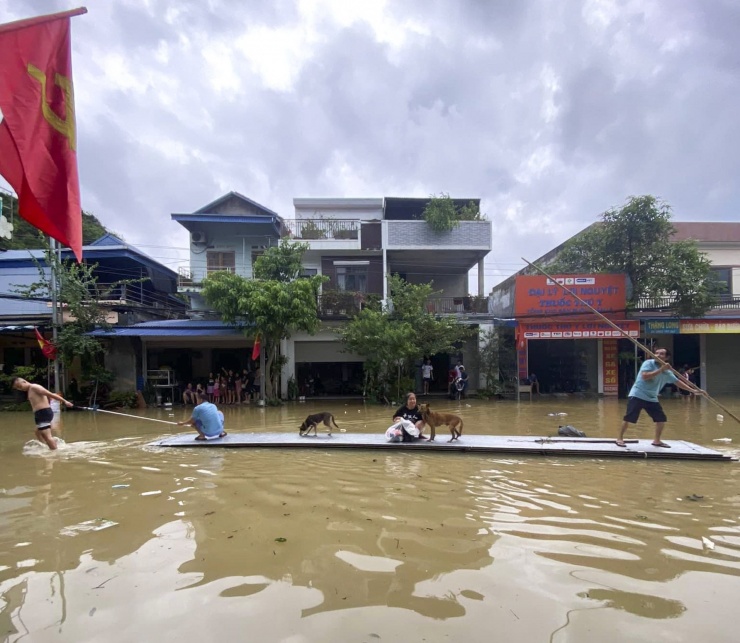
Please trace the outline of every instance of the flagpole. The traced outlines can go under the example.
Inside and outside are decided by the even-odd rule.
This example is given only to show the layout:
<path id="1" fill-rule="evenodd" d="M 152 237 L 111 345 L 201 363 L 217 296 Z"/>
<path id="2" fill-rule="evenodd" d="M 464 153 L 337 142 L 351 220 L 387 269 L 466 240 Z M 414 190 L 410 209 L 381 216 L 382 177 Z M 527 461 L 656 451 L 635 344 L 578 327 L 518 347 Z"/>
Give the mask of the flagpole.
<path id="1" fill-rule="evenodd" d="M 58 317 L 58 293 L 57 264 L 56 240 L 50 237 L 49 239 L 50 249 L 50 257 L 53 260 L 50 262 L 51 278 L 50 286 L 52 305 L 52 341 L 55 346 L 57 345 L 58 329 L 59 318 Z M 54 360 L 54 392 L 59 393 L 60 391 L 59 367 L 58 354 Z"/>
<path id="2" fill-rule="evenodd" d="M 87 13 L 87 8 L 81 7 L 79 8 L 53 14 L 49 14 L 23 19 L 0 25 L 0 33 L 6 33 L 56 20 L 82 15 Z"/>

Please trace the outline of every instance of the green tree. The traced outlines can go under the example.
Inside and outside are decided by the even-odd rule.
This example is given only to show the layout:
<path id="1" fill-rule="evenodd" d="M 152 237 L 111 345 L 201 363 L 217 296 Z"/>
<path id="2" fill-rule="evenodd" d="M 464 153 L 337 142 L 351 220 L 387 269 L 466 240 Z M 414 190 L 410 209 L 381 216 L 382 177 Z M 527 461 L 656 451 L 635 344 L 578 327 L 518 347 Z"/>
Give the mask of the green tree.
<path id="1" fill-rule="evenodd" d="M 450 231 L 457 227 L 461 220 L 472 221 L 478 221 L 484 218 L 481 214 L 478 206 L 475 202 L 471 201 L 462 206 L 457 206 L 452 198 L 447 193 L 442 193 L 438 196 L 432 194 L 424 210 L 424 219 L 434 232 L 443 232 Z"/>
<path id="2" fill-rule="evenodd" d="M 434 293 L 432 284 L 411 284 L 394 274 L 389 281 L 391 303 L 383 310 L 365 308 L 337 332 L 348 350 L 365 357 L 366 392 L 380 400 L 386 400 L 391 396 L 399 398 L 413 381 L 416 363 L 425 356 L 443 352 L 451 352 L 457 343 L 470 335 L 470 331 L 450 317 L 437 318 L 426 310 L 426 301 Z"/>
<path id="3" fill-rule="evenodd" d="M 627 307 L 634 309 L 641 298 L 668 296 L 673 298 L 672 309 L 680 316 L 702 316 L 716 301 L 717 288 L 710 271 L 711 263 L 692 240 L 671 242 L 675 229 L 671 222 L 670 206 L 650 195 L 630 197 L 621 208 L 613 208 L 602 214 L 601 220 L 567 242 L 554 263 L 548 266 L 548 272 L 565 274 L 572 273 L 625 273 L 632 288 Z"/>
<path id="4" fill-rule="evenodd" d="M 77 263 L 71 260 L 60 260 L 56 254 L 47 248 L 44 254 L 44 260 L 36 262 L 40 277 L 39 281 L 27 286 L 14 287 L 14 291 L 25 297 L 52 301 L 52 278 L 56 280 L 57 288 L 57 300 L 64 313 L 64 319 L 58 322 L 56 343 L 61 361 L 68 369 L 75 357 L 80 357 L 83 379 L 108 380 L 108 373 L 100 363 L 100 357 L 105 350 L 99 340 L 87 333 L 97 328 L 111 328 L 106 321 L 106 311 L 98 302 L 108 298 L 110 293 L 128 284 L 141 283 L 142 279 L 117 281 L 102 288 L 97 284 L 97 278 L 94 274 L 98 264 Z"/>
<path id="5" fill-rule="evenodd" d="M 300 330 L 313 334 L 318 330 L 320 324 L 318 316 L 318 292 L 321 284 L 328 279 L 320 275 L 301 279 L 301 259 L 309 245 L 282 240 L 279 246 L 269 248 L 254 264 L 254 280 L 226 272 L 217 272 L 208 276 L 203 282 L 203 293 L 208 304 L 221 315 L 225 322 L 242 326 L 246 335 L 259 335 L 266 358 L 265 373 L 265 395 L 268 400 L 276 400 L 278 395 L 279 366 L 282 362 L 279 352 L 281 340 L 289 338 L 293 332 Z"/>
<path id="6" fill-rule="evenodd" d="M 0 250 L 29 249 L 45 249 L 48 245 L 47 238 L 41 234 L 38 230 L 19 216 L 17 197 L 3 191 L 0 195 L 0 213 L 4 215 L 8 221 L 12 221 L 14 227 L 11 239 L 0 238 Z M 83 211 L 82 220 L 83 245 L 88 245 L 102 236 L 109 232 L 94 215 Z"/>

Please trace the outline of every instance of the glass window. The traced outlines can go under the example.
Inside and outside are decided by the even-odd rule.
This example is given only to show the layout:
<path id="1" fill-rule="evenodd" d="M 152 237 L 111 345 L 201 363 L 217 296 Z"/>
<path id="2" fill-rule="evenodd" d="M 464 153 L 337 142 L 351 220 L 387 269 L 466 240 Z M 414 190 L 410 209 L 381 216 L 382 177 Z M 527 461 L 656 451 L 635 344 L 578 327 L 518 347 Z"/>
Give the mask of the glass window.
<path id="1" fill-rule="evenodd" d="M 208 251 L 206 256 L 207 262 L 207 272 L 226 271 L 233 273 L 235 270 L 235 252 L 224 252 Z"/>
<path id="2" fill-rule="evenodd" d="M 715 281 L 719 287 L 719 293 L 721 297 L 729 297 L 733 293 L 732 284 L 732 268 L 726 267 L 711 267 L 711 273 Z"/>
<path id="3" fill-rule="evenodd" d="M 358 292 L 367 293 L 367 276 L 368 268 L 365 264 L 360 266 L 339 266 L 336 268 L 337 274 L 337 283 L 339 291 L 354 292 Z"/>

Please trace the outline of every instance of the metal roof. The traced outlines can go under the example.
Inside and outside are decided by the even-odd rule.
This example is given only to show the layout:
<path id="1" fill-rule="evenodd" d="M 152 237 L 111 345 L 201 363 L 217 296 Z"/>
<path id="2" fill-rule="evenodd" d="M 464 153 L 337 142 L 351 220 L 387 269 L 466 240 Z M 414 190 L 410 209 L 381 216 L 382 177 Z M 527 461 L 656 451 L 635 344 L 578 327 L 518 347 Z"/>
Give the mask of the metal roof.
<path id="1" fill-rule="evenodd" d="M 187 320 L 166 320 L 162 321 L 146 322 L 127 327 L 115 327 L 109 330 L 100 329 L 90 332 L 89 335 L 100 337 L 205 337 L 243 336 L 243 329 L 249 325 L 235 326 L 226 324 L 221 321 Z"/>
<path id="2" fill-rule="evenodd" d="M 233 215 L 223 214 L 172 214 L 171 219 L 177 222 L 194 222 L 217 223 L 259 224 L 274 224 L 275 218 L 266 216 L 237 214 Z"/>

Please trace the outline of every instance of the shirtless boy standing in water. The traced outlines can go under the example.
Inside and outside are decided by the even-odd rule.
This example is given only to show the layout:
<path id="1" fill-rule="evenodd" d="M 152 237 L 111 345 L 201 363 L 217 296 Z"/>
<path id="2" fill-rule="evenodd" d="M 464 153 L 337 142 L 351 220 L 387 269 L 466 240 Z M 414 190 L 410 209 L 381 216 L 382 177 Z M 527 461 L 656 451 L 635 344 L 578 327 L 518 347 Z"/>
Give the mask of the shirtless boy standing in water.
<path id="1" fill-rule="evenodd" d="M 50 406 L 49 400 L 54 399 L 64 403 L 68 407 L 73 407 L 72 403 L 66 400 L 60 395 L 51 392 L 38 384 L 33 384 L 20 377 L 15 377 L 11 382 L 11 388 L 17 390 L 26 392 L 34 414 L 34 420 L 36 425 L 36 429 L 35 433 L 38 440 L 48 445 L 50 450 L 57 450 L 56 442 L 51 433 L 51 425 L 53 420 L 54 414 Z"/>

